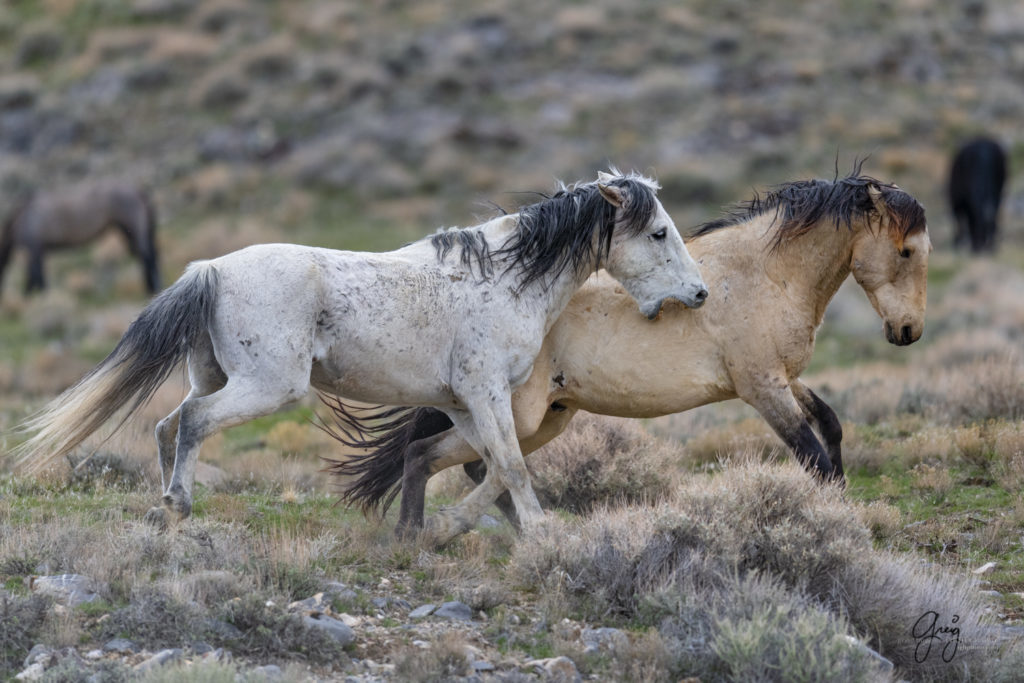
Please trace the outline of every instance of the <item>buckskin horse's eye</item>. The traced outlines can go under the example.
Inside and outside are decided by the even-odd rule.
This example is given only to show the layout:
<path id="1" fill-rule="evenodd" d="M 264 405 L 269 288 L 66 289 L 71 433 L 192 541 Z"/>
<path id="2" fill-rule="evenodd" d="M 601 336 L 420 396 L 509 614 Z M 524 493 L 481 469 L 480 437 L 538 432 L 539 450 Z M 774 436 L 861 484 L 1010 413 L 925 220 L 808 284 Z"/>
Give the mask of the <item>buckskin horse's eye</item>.
<path id="1" fill-rule="evenodd" d="M 667 232 L 666 228 L 662 228 L 651 235 L 656 240 L 663 240 L 666 238 Z"/>
<path id="2" fill-rule="evenodd" d="M 910 257 L 912 252 L 909 248 L 905 248 L 900 251 L 900 256 L 905 259 Z"/>

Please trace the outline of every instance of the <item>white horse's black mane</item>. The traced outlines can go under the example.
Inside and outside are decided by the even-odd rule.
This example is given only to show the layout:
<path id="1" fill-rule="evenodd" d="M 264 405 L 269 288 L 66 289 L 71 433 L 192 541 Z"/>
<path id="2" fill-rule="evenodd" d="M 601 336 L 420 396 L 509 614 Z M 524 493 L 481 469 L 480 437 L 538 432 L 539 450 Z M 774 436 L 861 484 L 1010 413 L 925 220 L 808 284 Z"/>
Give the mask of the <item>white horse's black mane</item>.
<path id="1" fill-rule="evenodd" d="M 468 265 L 475 261 L 482 278 L 487 279 L 493 272 L 493 260 L 497 258 L 506 263 L 506 270 L 518 269 L 517 289 L 521 291 L 530 284 L 545 277 L 555 278 L 568 268 L 579 274 L 585 264 L 595 261 L 600 264 L 607 255 L 616 223 L 616 208 L 602 196 L 596 182 L 563 186 L 553 195 L 518 210 L 518 231 L 500 248 L 492 252 L 481 231 L 475 228 L 439 232 L 430 238 L 441 261 L 457 244 L 460 248 L 462 263 Z M 622 189 L 626 199 L 617 223 L 631 234 L 637 234 L 651 221 L 656 205 L 656 184 L 641 176 L 632 174 L 611 179 L 606 184 Z"/>

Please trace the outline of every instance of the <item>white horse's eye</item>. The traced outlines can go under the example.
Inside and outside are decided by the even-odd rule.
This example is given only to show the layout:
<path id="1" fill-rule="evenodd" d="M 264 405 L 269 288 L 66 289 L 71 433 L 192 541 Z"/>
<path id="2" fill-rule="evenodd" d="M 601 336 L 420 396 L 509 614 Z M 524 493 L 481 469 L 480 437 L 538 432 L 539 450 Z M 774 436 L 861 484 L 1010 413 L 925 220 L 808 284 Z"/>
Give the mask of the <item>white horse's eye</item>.
<path id="1" fill-rule="evenodd" d="M 666 239 L 667 231 L 664 227 L 660 229 L 651 235 L 653 239 L 658 240 L 662 240 Z"/>
<path id="2" fill-rule="evenodd" d="M 912 253 L 910 249 L 909 248 L 905 248 L 900 251 L 900 256 L 905 259 L 910 257 Z"/>

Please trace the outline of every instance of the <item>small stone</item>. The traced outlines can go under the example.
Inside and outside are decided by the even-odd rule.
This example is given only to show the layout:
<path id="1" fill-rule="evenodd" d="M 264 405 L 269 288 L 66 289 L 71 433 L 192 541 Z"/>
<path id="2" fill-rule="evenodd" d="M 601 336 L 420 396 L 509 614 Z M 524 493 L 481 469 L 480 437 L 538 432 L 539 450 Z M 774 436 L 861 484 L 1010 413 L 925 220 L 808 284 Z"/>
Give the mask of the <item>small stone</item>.
<path id="1" fill-rule="evenodd" d="M 434 612 L 437 607 L 433 604 L 424 604 L 410 612 L 408 616 L 413 619 L 419 619 L 427 617 Z"/>
<path id="2" fill-rule="evenodd" d="M 863 652 L 873 659 L 883 672 L 888 673 L 892 672 L 895 668 L 894 663 L 853 636 L 847 635 L 843 635 L 844 639 L 854 648 Z"/>
<path id="3" fill-rule="evenodd" d="M 52 649 L 43 644 L 37 644 L 32 647 L 23 663 L 24 668 L 30 667 L 32 664 L 41 662 L 45 663 L 50 661 L 54 653 Z"/>
<path id="4" fill-rule="evenodd" d="M 135 671 L 142 672 L 146 672 L 176 661 L 182 658 L 183 654 L 183 650 L 179 648 L 173 648 L 160 651 L 148 659 L 138 664 L 134 667 Z"/>
<path id="5" fill-rule="evenodd" d="M 391 601 L 393 605 L 401 609 L 406 610 L 412 610 L 411 604 L 407 601 L 403 599 L 399 598 L 393 598 Z"/>
<path id="6" fill-rule="evenodd" d="M 113 652 L 119 654 L 132 654 L 138 651 L 138 648 L 135 643 L 127 639 L 120 638 L 116 638 L 105 643 L 102 648 L 104 652 Z"/>
<path id="7" fill-rule="evenodd" d="M 342 613 L 337 616 L 338 619 L 351 628 L 361 625 L 364 621 L 360 618 L 346 613 Z"/>
<path id="8" fill-rule="evenodd" d="M 25 669 L 15 676 L 15 680 L 24 681 L 35 681 L 40 679 L 44 675 L 45 667 L 42 662 L 36 662 Z"/>
<path id="9" fill-rule="evenodd" d="M 998 599 L 1002 597 L 1002 595 L 999 591 L 993 590 L 983 590 L 979 591 L 980 595 L 992 598 Z"/>
<path id="10" fill-rule="evenodd" d="M 996 566 L 997 566 L 995 562 L 989 562 L 973 570 L 973 574 L 978 575 L 982 575 L 987 574 L 995 570 Z"/>
<path id="11" fill-rule="evenodd" d="M 69 607 L 73 607 L 96 600 L 100 597 L 92 588 L 93 581 L 88 577 L 76 574 L 64 574 L 51 576 L 38 576 L 31 581 L 30 588 L 34 591 L 52 597 L 58 602 Z"/>
<path id="12" fill-rule="evenodd" d="M 230 663 L 232 660 L 232 656 L 231 652 L 222 648 L 217 648 L 202 655 L 200 659 L 204 662 L 211 663 L 215 662 L 220 663 Z"/>
<path id="13" fill-rule="evenodd" d="M 539 660 L 532 660 L 527 662 L 527 666 L 532 668 L 536 673 L 550 677 L 550 679 L 559 683 L 579 683 L 582 679 L 574 663 L 570 658 L 563 656 Z"/>
<path id="14" fill-rule="evenodd" d="M 489 514 L 484 514 L 479 518 L 478 526 L 482 528 L 498 528 L 502 526 L 502 522 Z"/>
<path id="15" fill-rule="evenodd" d="M 280 667 L 276 665 L 271 664 L 254 668 L 250 672 L 248 676 L 271 681 L 281 680 L 283 677 L 283 673 Z"/>
<path id="16" fill-rule="evenodd" d="M 104 654 L 103 650 L 99 649 L 94 649 L 89 651 L 85 654 L 85 658 L 91 660 L 98 660 L 103 658 Z"/>
<path id="17" fill-rule="evenodd" d="M 325 611 L 326 603 L 322 592 L 303 600 L 291 602 L 288 606 L 288 611 L 294 611 L 319 612 Z"/>
<path id="18" fill-rule="evenodd" d="M 386 609 L 389 603 L 388 598 L 384 597 L 376 597 L 371 599 L 371 603 L 380 610 Z"/>
<path id="19" fill-rule="evenodd" d="M 471 665 L 472 670 L 477 673 L 484 672 L 494 671 L 495 669 L 494 665 L 489 662 L 485 661 L 474 661 Z"/>
<path id="20" fill-rule="evenodd" d="M 206 629 L 211 634 L 227 640 L 235 640 L 243 636 L 242 632 L 235 626 L 227 622 L 216 619 L 210 619 L 205 622 Z"/>
<path id="21" fill-rule="evenodd" d="M 430 642 L 418 639 L 412 641 L 413 646 L 422 649 L 429 649 L 432 647 Z"/>
<path id="22" fill-rule="evenodd" d="M 307 626 L 324 630 L 336 641 L 344 647 L 355 641 L 355 634 L 351 628 L 341 621 L 325 615 L 320 615 L 316 617 L 310 616 L 304 617 L 303 621 Z"/>
<path id="23" fill-rule="evenodd" d="M 472 609 L 467 605 L 458 601 L 451 601 L 442 604 L 434 613 L 434 616 L 452 620 L 465 621 L 472 621 Z"/>
<path id="24" fill-rule="evenodd" d="M 629 641 L 628 636 L 622 631 L 618 629 L 609 627 L 603 627 L 594 629 L 586 628 L 582 630 L 580 638 L 584 645 L 584 653 L 590 653 L 605 650 L 613 652 L 628 647 Z"/>
<path id="25" fill-rule="evenodd" d="M 189 644 L 189 649 L 193 655 L 201 656 L 214 650 L 213 646 L 204 641 L 196 641 Z"/>

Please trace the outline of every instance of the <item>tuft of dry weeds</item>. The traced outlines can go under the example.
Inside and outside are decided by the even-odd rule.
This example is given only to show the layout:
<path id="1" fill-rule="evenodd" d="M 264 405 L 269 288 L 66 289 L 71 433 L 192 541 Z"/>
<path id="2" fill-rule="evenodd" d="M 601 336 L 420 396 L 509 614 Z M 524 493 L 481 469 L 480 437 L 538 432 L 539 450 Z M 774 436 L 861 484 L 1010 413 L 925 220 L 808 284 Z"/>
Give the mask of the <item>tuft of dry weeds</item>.
<path id="1" fill-rule="evenodd" d="M 636 506 L 600 510 L 584 521 L 550 520 L 526 535 L 513 554 L 509 572 L 519 583 L 542 585 L 547 607 L 555 614 L 575 613 L 591 619 L 614 614 L 654 626 L 675 643 L 674 662 L 709 672 L 732 666 L 739 679 L 757 678 L 760 665 L 781 665 L 779 658 L 791 648 L 805 648 L 810 679 L 865 680 L 873 670 L 838 637 L 852 634 L 895 662 L 904 675 L 919 680 L 958 680 L 965 669 L 983 678 L 1002 644 L 986 620 L 984 604 L 966 578 L 874 549 L 863 517 L 892 532 L 899 514 L 887 508 L 859 509 L 844 502 L 836 489 L 820 486 L 795 465 L 766 463 L 750 457 L 715 476 L 684 483 L 677 495 L 649 509 Z M 914 660 L 914 641 L 906 636 L 920 616 L 932 610 L 948 621 L 956 614 L 964 647 L 953 669 L 938 657 Z"/>
<path id="2" fill-rule="evenodd" d="M 534 488 L 540 500 L 548 506 L 576 513 L 586 513 L 600 505 L 616 502 L 653 502 L 670 493 L 675 487 L 680 463 L 685 457 L 681 448 L 674 443 L 651 436 L 637 421 L 595 415 L 580 412 L 562 435 L 532 455 L 529 460 Z"/>

